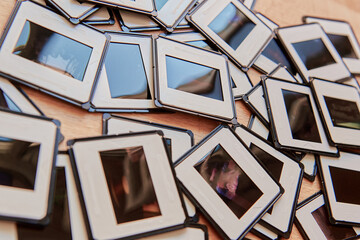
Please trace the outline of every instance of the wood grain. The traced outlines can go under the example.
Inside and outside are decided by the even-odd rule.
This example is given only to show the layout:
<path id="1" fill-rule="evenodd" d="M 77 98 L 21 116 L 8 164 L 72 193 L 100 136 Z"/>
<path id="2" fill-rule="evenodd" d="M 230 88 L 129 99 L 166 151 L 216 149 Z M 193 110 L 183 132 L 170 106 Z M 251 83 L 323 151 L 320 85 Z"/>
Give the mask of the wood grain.
<path id="1" fill-rule="evenodd" d="M 307 15 L 320 17 L 324 17 L 348 21 L 352 25 L 358 40 L 360 37 L 360 0 L 315 0 L 257 0 L 255 10 L 263 14 L 281 26 L 300 24 L 303 16 Z M 102 131 L 102 114 L 96 113 L 90 113 L 80 108 L 68 103 L 42 93 L 36 90 L 26 87 L 22 87 L 47 116 L 60 120 L 61 124 L 61 132 L 65 137 L 65 141 L 61 143 L 60 150 L 66 150 L 66 141 L 70 139 L 92 136 L 101 135 Z M 184 113 L 126 113 L 119 115 L 171 125 L 183 128 L 190 129 L 195 134 L 195 142 L 199 142 L 204 137 L 220 123 L 220 122 Z M 15 3 L 15 0 L 0 0 L 0 28 L 4 29 L 5 25 Z M 303 180 L 299 202 L 316 192 L 320 189 L 320 184 L 318 176 L 314 182 Z M 239 122 L 246 125 L 249 119 L 250 112 L 241 101 L 236 101 L 236 108 L 237 116 Z M 257 83 L 261 74 L 250 68 L 249 75 L 253 83 Z M 221 237 L 209 226 L 210 240 L 221 239 Z M 290 239 L 302 239 L 296 227 L 294 226 Z M 118 24 L 113 27 L 103 27 L 114 30 L 121 30 Z M 249 233 L 247 237 L 251 239 L 260 239 Z M 210 225 L 202 216 L 200 222 Z"/>

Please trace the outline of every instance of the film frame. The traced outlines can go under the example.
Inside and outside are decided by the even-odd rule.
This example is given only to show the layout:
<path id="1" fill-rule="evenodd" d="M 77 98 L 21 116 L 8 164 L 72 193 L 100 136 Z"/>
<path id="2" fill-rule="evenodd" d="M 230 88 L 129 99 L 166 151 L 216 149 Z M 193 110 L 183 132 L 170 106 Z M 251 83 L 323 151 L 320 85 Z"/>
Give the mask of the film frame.
<path id="1" fill-rule="evenodd" d="M 69 238 L 78 239 L 86 239 L 89 237 L 86 228 L 80 203 L 72 169 L 69 158 L 68 154 L 66 152 L 58 153 L 56 163 L 56 171 L 60 170 L 60 171 L 64 170 L 66 194 L 65 198 L 66 202 L 64 207 L 67 207 L 68 209 L 70 224 L 69 228 L 67 228 L 65 223 L 63 230 L 66 229 L 66 233 L 70 234 Z M 0 235 L 3 240 L 15 240 L 21 237 L 18 232 L 22 226 L 20 226 L 13 222 L 0 222 Z M 23 237 L 34 237 L 38 236 L 59 237 L 59 235 L 53 236 L 49 236 L 49 232 L 46 232 L 47 226 L 43 228 L 35 227 L 31 228 L 31 225 L 24 225 L 24 231 L 22 234 Z M 44 233 L 48 235 L 43 235 Z M 64 215 L 67 213 L 63 213 Z"/>
<path id="2" fill-rule="evenodd" d="M 300 163 L 275 149 L 271 144 L 261 137 L 254 133 L 244 126 L 240 125 L 235 127 L 235 132 L 252 152 L 263 164 L 284 189 L 284 192 L 282 196 L 273 206 L 270 212 L 267 212 L 262 218 L 259 223 L 286 238 L 290 236 L 292 229 L 297 201 L 300 191 L 303 175 L 304 166 Z"/>
<path id="3" fill-rule="evenodd" d="M 154 98 L 155 100 L 154 87 L 153 50 L 151 35 L 143 34 L 126 33 L 118 32 L 109 32 L 107 33 L 111 38 L 108 48 L 108 52 L 104 57 L 104 62 L 96 87 L 92 96 L 89 111 L 102 112 L 147 112 L 151 109 L 155 109 Z M 128 53 L 119 57 L 117 52 Z M 127 59 L 125 64 L 124 58 Z M 129 56 L 133 56 L 131 59 Z"/>
<path id="4" fill-rule="evenodd" d="M 320 156 L 318 162 L 320 175 L 324 192 L 324 196 L 330 219 L 330 223 L 335 224 L 353 225 L 354 226 L 360 227 L 360 219 L 359 215 L 360 209 L 359 202 L 355 201 L 358 195 L 357 191 L 351 191 L 350 186 L 357 186 L 350 180 L 358 179 L 360 175 L 360 169 L 358 166 L 358 160 L 360 159 L 360 155 L 344 152 L 340 152 L 340 157 L 336 158 Z M 340 185 L 345 183 L 347 185 Z"/>
<path id="5" fill-rule="evenodd" d="M 54 190 L 54 183 L 55 177 L 53 173 L 58 145 L 60 141 L 60 125 L 59 121 L 40 116 L 10 111 L 6 109 L 0 109 L 1 144 L 4 149 L 10 148 L 14 155 L 12 158 L 4 151 L 1 158 L 6 158 L 7 163 L 11 159 L 17 162 L 14 166 L 10 163 L 3 167 L 3 179 L 0 190 L 3 196 L 0 200 L 1 206 L 0 211 L 1 219 L 27 223 L 45 225 L 49 220 L 51 209 L 52 194 Z M 19 172 L 19 166 L 26 166 L 26 173 Z M 11 172 L 6 172 L 7 168 Z"/>
<path id="6" fill-rule="evenodd" d="M 318 105 L 328 138 L 331 143 L 337 146 L 345 147 L 360 148 L 360 144 L 358 141 L 360 138 L 360 96 L 358 90 L 354 87 L 343 84 L 331 82 L 315 78 L 311 80 L 311 85 L 316 101 Z"/>
<path id="7" fill-rule="evenodd" d="M 174 162 L 189 150 L 190 150 L 194 143 L 194 138 L 193 134 L 190 130 L 178 128 L 166 125 L 138 120 L 115 115 L 103 114 L 103 134 L 109 135 L 114 134 L 121 134 L 131 132 L 151 131 L 158 130 L 162 131 L 166 140 L 172 161 Z M 192 221 L 196 221 L 198 218 L 196 209 L 194 205 L 185 197 L 184 198 L 185 205 L 189 216 L 192 220 Z"/>
<path id="8" fill-rule="evenodd" d="M 240 67 L 245 71 L 249 69 L 257 57 L 270 41 L 273 36 L 273 32 L 250 10 L 240 1 L 234 0 L 219 1 L 213 0 L 209 0 L 203 2 L 193 11 L 187 15 L 187 20 L 205 35 L 231 59 Z M 220 29 L 221 24 L 220 23 L 228 13 L 233 13 L 234 11 L 237 17 L 233 19 L 240 19 L 244 20 L 238 25 L 246 25 L 246 27 L 241 27 L 237 33 L 243 36 L 238 41 L 231 41 L 232 36 L 226 36 L 225 31 L 227 29 Z M 222 38 L 219 34 L 223 34 Z"/>
<path id="9" fill-rule="evenodd" d="M 181 111 L 227 122 L 236 122 L 236 116 L 233 97 L 230 82 L 230 78 L 226 56 L 219 53 L 203 49 L 170 39 L 160 36 L 154 41 L 156 54 L 155 61 L 156 76 L 155 79 L 155 105 L 162 108 Z M 207 83 L 198 89 L 188 87 L 200 81 Z M 183 74 L 182 68 L 191 74 L 191 76 L 183 76 L 177 74 Z M 174 79 L 174 75 L 182 77 L 181 81 Z"/>
<path id="10" fill-rule="evenodd" d="M 279 28 L 275 31 L 279 39 L 293 61 L 297 68 L 299 73 L 306 82 L 308 82 L 310 77 L 322 78 L 334 81 L 339 81 L 351 77 L 351 73 L 350 73 L 333 45 L 320 25 L 316 23 L 310 23 L 312 24 L 299 25 L 281 28 Z M 311 49 L 320 49 L 316 52 L 312 52 Z"/>
<path id="11" fill-rule="evenodd" d="M 326 240 L 330 238 L 335 239 L 344 239 L 344 236 L 332 236 L 335 231 L 338 235 L 341 230 L 341 235 L 348 235 L 352 234 L 351 238 L 345 238 L 349 240 L 352 239 L 356 239 L 360 232 L 360 228 L 352 228 L 348 226 L 342 229 L 339 227 L 336 229 L 336 226 L 332 226 L 329 221 L 326 215 L 326 211 L 324 198 L 322 192 L 318 192 L 310 197 L 299 204 L 297 208 L 296 213 L 295 223 L 301 234 L 306 240 L 313 239 Z M 334 229 L 329 230 L 329 227 L 333 227 Z M 325 230 L 328 233 L 324 233 Z"/>
<path id="12" fill-rule="evenodd" d="M 242 99 L 243 95 L 249 91 L 253 86 L 251 81 L 248 76 L 246 72 L 244 72 L 237 67 L 232 61 L 228 61 L 229 67 L 230 75 L 232 83 L 232 90 L 235 101 L 236 100 Z M 168 38 L 184 42 L 191 45 L 203 48 L 208 50 L 212 50 L 217 51 L 217 47 L 213 46 L 207 40 L 201 33 L 197 32 L 176 32 L 165 36 Z"/>
<path id="13" fill-rule="evenodd" d="M 98 69 L 102 62 L 103 56 L 108 44 L 108 39 L 106 35 L 93 29 L 81 24 L 75 26 L 62 17 L 47 8 L 30 1 L 19 1 L 16 5 L 14 12 L 8 23 L 1 41 L 0 58 L 1 66 L 0 68 L 1 74 L 11 79 L 42 91 L 66 101 L 81 106 L 86 109 L 95 83 L 99 73 Z M 78 59 L 70 63 L 75 67 L 68 70 L 59 59 L 43 58 L 60 47 L 45 51 L 44 56 L 37 54 L 31 46 L 32 41 L 39 42 L 44 50 L 48 44 L 65 44 L 78 48 L 77 55 Z M 43 32 L 43 40 L 49 35 L 54 37 L 44 45 L 39 39 L 36 34 Z M 35 29 L 32 36 L 27 41 L 23 41 L 27 33 L 30 33 L 31 28 Z M 18 71 L 17 66 L 23 66 L 23 71 Z M 66 54 L 74 54 L 69 52 Z M 38 60 L 41 64 L 37 63 Z"/>
<path id="14" fill-rule="evenodd" d="M 176 163 L 175 168 L 177 176 L 190 200 L 194 202 L 224 239 L 242 239 L 246 234 L 265 213 L 277 200 L 283 194 L 283 189 L 267 172 L 230 128 L 225 125 L 221 125 L 212 132 Z M 246 212 L 239 218 L 239 212 L 230 206 L 220 196 L 219 190 L 215 191 L 208 181 L 200 173 L 196 167 L 200 166 L 209 155 L 212 154 L 214 149 L 221 149 L 227 153 L 235 164 L 244 171 L 246 177 L 256 186 L 253 191 L 258 192 L 257 189 L 263 193 L 256 202 L 250 206 Z M 264 206 L 260 210 L 258 206 Z M 250 159 L 252 164 L 248 164 Z"/>
<path id="15" fill-rule="evenodd" d="M 307 16 L 302 19 L 306 23 L 311 23 L 315 22 L 320 24 L 337 50 L 351 73 L 356 74 L 360 74 L 360 47 L 351 25 L 347 22 L 330 19 L 320 18 Z"/>
<path id="16" fill-rule="evenodd" d="M 166 148 L 164 139 L 160 131 L 145 132 L 96 137 L 72 140 L 68 142 L 70 155 L 72 163 L 75 168 L 75 177 L 83 206 L 86 211 L 86 220 L 87 226 L 93 238 L 108 238 L 123 239 L 129 237 L 145 237 L 166 231 L 184 228 L 188 217 L 184 208 L 184 204 L 170 159 Z M 121 165 L 137 159 L 143 163 L 132 166 L 132 172 L 136 173 L 139 169 L 146 169 L 142 173 L 141 181 L 152 179 L 146 182 L 146 186 L 142 183 L 140 193 L 145 191 L 147 198 L 142 197 L 139 201 L 128 201 L 129 206 L 121 210 L 124 204 L 119 197 L 123 196 L 129 199 L 131 191 L 135 186 L 128 181 L 116 179 L 111 173 L 116 168 L 118 176 Z M 129 186 L 129 194 L 116 193 L 112 187 L 116 182 L 125 186 Z M 93 192 L 96 188 L 99 194 L 94 196 Z M 118 161 L 111 161 L 113 155 Z M 96 179 L 96 181 L 88 179 L 91 171 L 91 179 Z"/>
<path id="17" fill-rule="evenodd" d="M 265 126 L 268 126 L 270 122 L 266 103 L 264 96 L 264 93 L 263 84 L 261 80 L 259 83 L 255 85 L 252 89 L 243 96 L 243 100 L 249 107 L 252 112 L 262 121 Z M 298 81 L 294 77 L 290 77 L 292 76 L 290 72 L 288 72 L 286 68 L 281 66 L 282 65 L 278 65 L 278 67 L 270 74 L 272 75 L 264 76 L 263 75 L 262 79 L 264 82 L 268 78 L 276 79 L 293 82 L 297 82 Z M 285 77 L 285 79 L 281 78 L 282 79 L 278 78 L 272 76 L 278 76 Z"/>
<path id="18" fill-rule="evenodd" d="M 303 152 L 334 156 L 338 156 L 338 149 L 329 144 L 316 104 L 315 100 L 312 94 L 310 87 L 297 83 L 289 82 L 281 80 L 268 78 L 268 79 L 262 81 L 264 89 L 265 97 L 270 120 L 270 125 L 274 144 L 276 148 L 298 151 Z M 307 118 L 300 118 L 296 116 L 293 107 L 297 107 L 301 107 L 302 113 Z M 302 121 L 298 124 L 306 125 L 306 128 L 301 127 L 294 121 Z M 304 111 L 307 111 L 306 116 Z"/>

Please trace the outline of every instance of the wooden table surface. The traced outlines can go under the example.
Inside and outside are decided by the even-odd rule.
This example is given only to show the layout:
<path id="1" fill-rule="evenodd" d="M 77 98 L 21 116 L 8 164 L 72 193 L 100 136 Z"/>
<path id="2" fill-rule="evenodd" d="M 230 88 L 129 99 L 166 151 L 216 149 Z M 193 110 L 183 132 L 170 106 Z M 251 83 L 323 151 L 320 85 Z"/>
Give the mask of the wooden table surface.
<path id="1" fill-rule="evenodd" d="M 282 27 L 302 23 L 302 17 L 306 15 L 343 20 L 348 21 L 352 26 L 358 39 L 360 39 L 360 0 L 257 0 L 254 9 L 271 19 Z M 60 120 L 61 124 L 61 132 L 65 136 L 65 140 L 60 144 L 60 150 L 66 150 L 66 141 L 70 139 L 77 138 L 101 135 L 102 131 L 102 114 L 98 113 L 90 113 L 78 107 L 24 86 L 23 88 L 30 97 L 48 117 Z M 139 119 L 190 129 L 194 133 L 195 139 L 195 143 L 197 143 L 217 126 L 220 122 L 184 113 L 124 113 L 118 115 Z M 0 30 L 4 28 L 14 6 L 16 0 L 0 0 Z M 320 188 L 318 175 L 313 183 L 305 179 L 302 184 L 299 201 L 303 200 L 319 190 Z M 241 101 L 236 101 L 236 109 L 238 120 L 242 124 L 247 125 L 251 113 Z M 251 80 L 255 85 L 260 79 L 260 73 L 250 68 L 249 74 Z M 303 239 L 294 225 L 290 239 Z M 221 239 L 221 237 L 209 227 L 210 240 Z M 119 24 L 107 28 L 113 30 L 120 30 Z M 251 239 L 259 239 L 250 233 L 246 236 Z M 202 216 L 200 222 L 209 225 Z"/>

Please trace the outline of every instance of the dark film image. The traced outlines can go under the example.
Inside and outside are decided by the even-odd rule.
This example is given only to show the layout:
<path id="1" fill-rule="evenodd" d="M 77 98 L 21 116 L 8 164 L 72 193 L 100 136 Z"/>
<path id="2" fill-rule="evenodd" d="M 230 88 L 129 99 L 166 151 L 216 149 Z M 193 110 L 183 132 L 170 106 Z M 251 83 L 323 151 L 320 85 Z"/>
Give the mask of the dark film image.
<path id="1" fill-rule="evenodd" d="M 243 41 L 250 33 L 256 25 L 239 10 L 234 4 L 230 3 L 209 25 L 209 28 L 217 34 L 228 44 L 235 50 L 236 50 Z"/>
<path id="2" fill-rule="evenodd" d="M 251 152 L 262 162 L 273 177 L 279 182 L 280 180 L 281 175 L 283 167 L 283 162 L 282 162 L 276 158 L 266 152 L 257 146 L 255 144 L 251 143 L 250 148 Z M 268 211 L 269 214 L 271 214 L 273 209 L 273 207 L 271 207 Z"/>
<path id="3" fill-rule="evenodd" d="M 342 58 L 352 58 L 356 59 L 357 57 L 352 46 L 350 41 L 348 37 L 344 35 L 327 34 L 327 35 L 338 52 Z"/>
<path id="4" fill-rule="evenodd" d="M 105 60 L 105 67 L 107 75 L 111 96 L 112 98 L 131 99 L 151 99 L 151 95 L 141 53 L 139 45 L 135 44 L 114 43 L 110 43 L 110 45 Z"/>
<path id="5" fill-rule="evenodd" d="M 101 159 L 113 206 L 116 217 L 117 223 L 124 223 L 149 218 L 162 215 L 161 214 L 156 195 L 146 160 L 143 148 L 140 146 L 116 150 L 100 152 Z"/>
<path id="6" fill-rule="evenodd" d="M 50 221 L 49 225 L 42 227 L 23 225 L 18 224 L 18 240 L 49 240 L 47 239 L 56 240 L 72 240 L 71 230 L 68 199 L 66 181 L 65 170 L 62 166 L 62 168 L 57 168 L 55 187 L 54 200 L 53 210 Z"/>
<path id="7" fill-rule="evenodd" d="M 347 169 L 340 168 L 329 166 L 329 169 L 335 196 L 337 202 L 340 202 L 360 205 L 360 172 Z"/>
<path id="8" fill-rule="evenodd" d="M 3 89 L 0 89 L 0 107 L 12 110 L 12 111 L 21 112 L 21 111 L 14 102 L 10 99 L 6 93 L 1 90 Z"/>
<path id="9" fill-rule="evenodd" d="M 353 102 L 345 100 L 324 96 L 324 99 L 326 103 L 327 108 L 328 108 L 331 119 L 334 126 L 341 127 L 356 129 L 360 130 L 360 112 L 356 102 Z"/>
<path id="10" fill-rule="evenodd" d="M 356 233 L 351 226 L 347 226 L 331 225 L 329 221 L 329 217 L 325 207 L 325 205 L 324 205 L 312 212 L 312 215 L 324 234 L 327 240 L 336 240 L 345 239 L 356 236 Z"/>
<path id="11" fill-rule="evenodd" d="M 274 39 L 273 38 L 261 54 L 263 55 L 274 62 L 278 64 L 280 63 L 285 66 L 289 71 L 291 74 L 296 75 L 297 71 L 296 70 L 284 53 L 283 49 L 280 46 L 278 42 Z"/>
<path id="12" fill-rule="evenodd" d="M 315 39 L 301 42 L 293 43 L 292 44 L 298 54 L 308 70 L 310 70 L 329 65 L 336 63 L 334 59 L 329 51 L 323 42 L 322 39 L 318 38 L 319 39 Z"/>
<path id="13" fill-rule="evenodd" d="M 169 138 L 165 138 L 166 146 L 168 150 L 169 154 L 169 156 L 172 156 L 172 140 Z"/>
<path id="14" fill-rule="evenodd" d="M 194 167 L 224 202 L 238 218 L 241 218 L 263 194 L 262 192 L 246 174 L 235 162 L 220 144 L 219 144 L 210 152 L 197 164 Z"/>
<path id="15" fill-rule="evenodd" d="M 317 142 L 321 143 L 321 140 L 311 104 L 310 100 L 309 95 L 292 91 L 282 89 L 282 91 L 286 108 L 289 122 L 293 138 L 295 139 L 307 141 Z"/>
<path id="16" fill-rule="evenodd" d="M 279 160 L 266 152 L 257 146 L 255 144 L 251 143 L 250 148 L 251 151 L 265 166 L 276 180 L 279 181 L 282 171 L 284 163 Z"/>
<path id="17" fill-rule="evenodd" d="M 231 79 L 231 86 L 232 88 L 236 88 L 237 87 L 232 77 L 230 77 Z"/>
<path id="18" fill-rule="evenodd" d="M 17 55 L 37 63 L 41 64 L 66 75 L 76 79 L 82 82 L 90 57 L 92 52 L 92 48 L 67 37 L 54 32 L 32 22 L 26 21 L 13 53 Z"/>
<path id="19" fill-rule="evenodd" d="M 34 190 L 38 159 L 40 148 L 40 144 L 18 140 L 2 137 L 0 137 L 0 185 L 8 186 L 32 190 Z"/>
<path id="20" fill-rule="evenodd" d="M 221 83 L 220 74 L 219 70 L 208 67 L 198 64 L 182 60 L 174 57 L 166 56 L 167 83 L 168 87 L 182 91 L 199 95 L 217 100 L 223 101 L 223 96 Z"/>

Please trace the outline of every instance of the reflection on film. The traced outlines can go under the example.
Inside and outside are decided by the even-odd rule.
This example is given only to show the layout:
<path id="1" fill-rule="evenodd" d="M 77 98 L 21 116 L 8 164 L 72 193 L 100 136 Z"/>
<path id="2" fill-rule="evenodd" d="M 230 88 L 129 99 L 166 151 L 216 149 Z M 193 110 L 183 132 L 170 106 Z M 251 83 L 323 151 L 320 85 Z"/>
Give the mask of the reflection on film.
<path id="1" fill-rule="evenodd" d="M 250 33 L 256 25 L 246 16 L 232 3 L 231 3 L 209 24 L 209 28 L 217 34 L 228 44 L 235 50 L 239 47 L 239 46 Z"/>
<path id="2" fill-rule="evenodd" d="M 318 38 L 319 39 L 314 39 L 306 41 L 294 43 L 292 43 L 293 46 L 308 70 L 310 70 L 329 65 L 336 63 L 331 54 L 323 42 L 322 39 Z"/>
<path id="3" fill-rule="evenodd" d="M 330 224 L 328 214 L 326 210 L 325 205 L 324 205 L 312 212 L 312 215 L 321 229 L 325 236 L 327 240 L 334 240 L 345 239 L 356 236 L 355 232 L 351 226 L 342 226 L 334 225 Z"/>
<path id="4" fill-rule="evenodd" d="M 168 87 L 182 91 L 199 95 L 217 100 L 223 101 L 223 96 L 221 83 L 220 74 L 219 70 L 198 64 L 182 60 L 174 57 L 166 56 L 166 64 Z"/>
<path id="5" fill-rule="evenodd" d="M 112 98 L 131 99 L 151 99 L 151 96 L 143 61 L 139 45 L 133 44 L 116 43 L 112 42 L 109 46 L 105 60 L 105 67 L 107 75 L 111 96 Z"/>
<path id="6" fill-rule="evenodd" d="M 324 96 L 325 101 L 330 114 L 330 116 L 334 126 L 341 127 L 356 129 L 360 129 L 360 112 L 356 102 L 353 102 L 341 99 L 338 99 L 330 97 Z"/>
<path id="7" fill-rule="evenodd" d="M 154 1 L 156 8 L 157 11 L 160 11 L 164 5 L 169 1 L 167 0 L 154 0 Z"/>
<path id="8" fill-rule="evenodd" d="M 55 187 L 54 199 L 54 203 L 51 218 L 49 225 L 42 227 L 38 227 L 23 225 L 18 225 L 18 240 L 42 239 L 63 240 L 72 240 L 69 210 L 66 181 L 65 170 L 62 166 L 62 168 L 57 168 Z"/>
<path id="9" fill-rule="evenodd" d="M 116 217 L 118 223 L 122 223 L 134 221 L 157 216 L 160 216 L 161 214 L 156 195 L 148 167 L 143 148 L 141 146 L 122 149 L 100 152 L 100 155 L 114 210 Z"/>
<path id="10" fill-rule="evenodd" d="M 321 143 L 321 140 L 311 104 L 310 100 L 309 95 L 292 91 L 282 89 L 285 104 L 292 135 L 294 139 L 296 139 Z"/>
<path id="11" fill-rule="evenodd" d="M 92 52 L 92 48 L 81 43 L 59 34 L 34 23 L 26 21 L 14 50 L 13 53 L 17 55 L 32 61 L 46 66 L 56 71 L 76 79 L 82 82 Z"/>
<path id="12" fill-rule="evenodd" d="M 329 169 L 335 195 L 336 201 L 339 202 L 354 204 L 360 205 L 360 188 L 359 184 L 360 180 L 360 171 L 354 171 L 349 169 L 345 169 L 332 166 L 329 166 Z"/>
<path id="13" fill-rule="evenodd" d="M 9 186 L 27 189 L 34 190 L 34 186 L 35 182 L 38 159 L 40 147 L 40 143 L 34 143 L 18 140 L 2 137 L 0 137 L 0 185 Z"/>
<path id="14" fill-rule="evenodd" d="M 201 160 L 194 167 L 224 202 L 238 218 L 241 218 L 263 194 L 259 188 L 254 183 L 236 163 L 220 144 L 219 144 Z"/>

